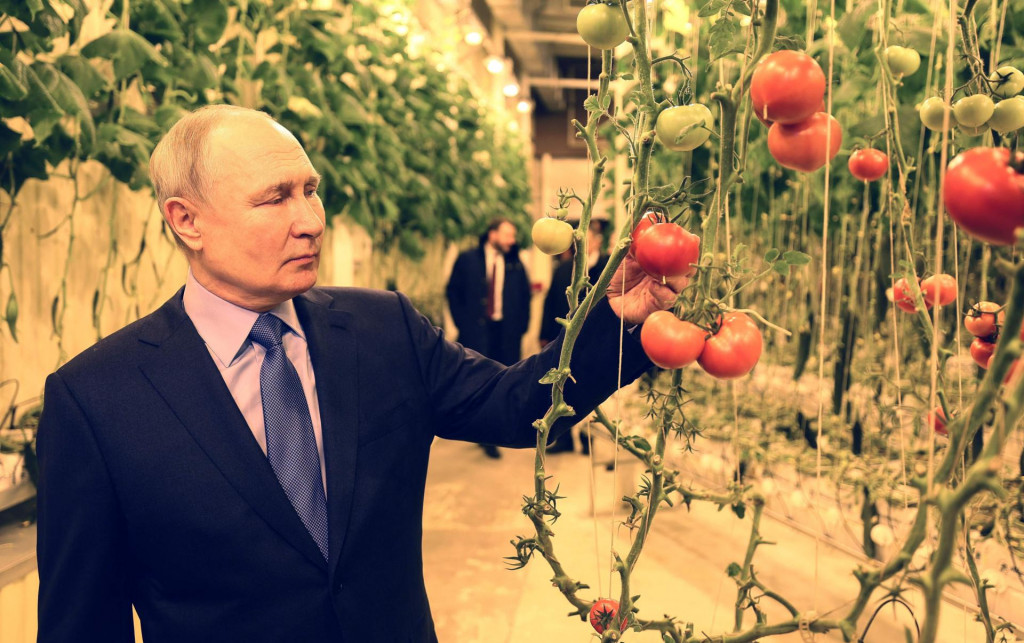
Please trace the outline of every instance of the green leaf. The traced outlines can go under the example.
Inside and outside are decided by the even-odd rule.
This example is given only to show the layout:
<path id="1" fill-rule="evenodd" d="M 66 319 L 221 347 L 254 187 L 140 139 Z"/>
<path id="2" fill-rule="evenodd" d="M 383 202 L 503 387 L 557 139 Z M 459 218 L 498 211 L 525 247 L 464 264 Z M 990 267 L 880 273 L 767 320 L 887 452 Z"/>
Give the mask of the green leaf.
<path id="1" fill-rule="evenodd" d="M 193 28 L 196 39 L 199 44 L 208 45 L 217 42 L 225 31 L 228 21 L 227 4 L 219 0 L 194 0 L 188 9 L 188 13 L 192 20 Z"/>
<path id="2" fill-rule="evenodd" d="M 742 572 L 742 568 L 737 562 L 733 562 L 728 565 L 726 571 L 728 576 L 733 578 L 737 578 Z"/>
<path id="3" fill-rule="evenodd" d="M 701 8 L 698 14 L 699 17 L 708 17 L 719 13 L 730 4 L 731 0 L 708 0 Z"/>
<path id="4" fill-rule="evenodd" d="M 733 512 L 738 518 L 743 519 L 745 516 L 745 512 L 746 508 L 744 503 L 739 502 L 732 505 L 731 508 Z"/>
<path id="5" fill-rule="evenodd" d="M 780 251 L 778 249 L 772 248 L 764 254 L 764 261 L 767 263 L 772 263 L 776 261 L 780 255 Z"/>
<path id="6" fill-rule="evenodd" d="M 604 111 L 600 106 L 597 95 L 592 93 L 584 102 L 584 106 L 585 110 L 589 113 L 598 113 Z"/>
<path id="7" fill-rule="evenodd" d="M 120 80 L 140 70 L 148 63 L 154 63 L 163 66 L 167 64 L 165 58 L 147 41 L 140 35 L 129 30 L 117 29 L 88 43 L 82 50 L 82 55 L 91 58 L 97 57 L 112 60 L 114 69 L 114 81 Z"/>
<path id="8" fill-rule="evenodd" d="M 783 276 L 787 276 L 789 272 L 789 264 L 784 261 L 774 263 L 773 270 L 777 273 Z"/>
<path id="9" fill-rule="evenodd" d="M 42 0 L 25 0 L 28 9 L 30 13 L 31 19 L 34 20 L 38 12 L 43 11 L 44 7 Z"/>
<path id="10" fill-rule="evenodd" d="M 13 101 L 19 101 L 28 95 L 28 89 L 7 66 L 0 62 L 0 98 Z"/>
<path id="11" fill-rule="evenodd" d="M 709 31 L 709 47 L 711 54 L 709 63 L 727 54 L 740 51 L 737 46 L 739 40 L 740 28 L 737 20 L 724 19 L 720 19 L 713 25 Z"/>
<path id="12" fill-rule="evenodd" d="M 796 251 L 787 251 L 783 256 L 783 260 L 788 264 L 792 266 L 800 266 L 809 264 L 812 258 L 807 254 Z"/>
<path id="13" fill-rule="evenodd" d="M 9 296 L 6 308 L 5 318 L 14 341 L 17 342 L 16 324 L 18 316 L 18 304 L 14 292 L 11 292 Z"/>
<path id="14" fill-rule="evenodd" d="M 91 112 L 87 101 L 78 85 L 51 64 L 36 62 L 31 67 L 37 74 L 40 80 L 64 112 L 75 117 L 80 126 L 80 142 L 83 149 L 90 150 L 95 140 L 96 131 Z"/>
<path id="15" fill-rule="evenodd" d="M 565 381 L 568 375 L 568 372 L 560 370 L 556 368 L 551 368 L 539 382 L 542 384 L 559 384 Z"/>
<path id="16" fill-rule="evenodd" d="M 92 98 L 108 87 L 107 81 L 94 67 L 87 59 L 79 55 L 69 54 L 59 57 L 56 63 L 61 71 L 68 76 L 81 91 L 86 98 Z"/>

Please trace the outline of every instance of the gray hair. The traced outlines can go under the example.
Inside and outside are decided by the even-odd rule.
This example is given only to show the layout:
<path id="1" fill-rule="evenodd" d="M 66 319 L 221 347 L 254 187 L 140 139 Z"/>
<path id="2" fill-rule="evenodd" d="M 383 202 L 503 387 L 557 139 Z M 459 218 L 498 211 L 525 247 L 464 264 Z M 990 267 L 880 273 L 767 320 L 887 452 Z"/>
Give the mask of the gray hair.
<path id="1" fill-rule="evenodd" d="M 174 124 L 156 146 L 151 156 L 149 170 L 161 213 L 165 214 L 164 205 L 168 198 L 181 197 L 206 205 L 210 186 L 210 177 L 207 140 L 211 132 L 224 120 L 233 116 L 258 115 L 272 121 L 272 117 L 263 112 L 238 106 L 220 104 L 204 106 L 186 115 Z"/>

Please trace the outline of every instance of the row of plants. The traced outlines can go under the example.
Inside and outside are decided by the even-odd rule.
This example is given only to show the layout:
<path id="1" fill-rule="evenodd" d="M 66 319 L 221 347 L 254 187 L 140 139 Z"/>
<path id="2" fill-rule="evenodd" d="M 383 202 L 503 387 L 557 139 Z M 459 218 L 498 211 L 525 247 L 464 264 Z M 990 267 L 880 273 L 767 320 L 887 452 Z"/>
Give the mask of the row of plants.
<path id="1" fill-rule="evenodd" d="M 533 492 L 522 508 L 536 534 L 516 537 L 513 566 L 524 566 L 538 555 L 553 569 L 553 582 L 581 619 L 589 618 L 602 641 L 624 640 L 633 632 L 656 631 L 664 641 L 752 642 L 776 634 L 839 631 L 845 640 L 866 640 L 871 605 L 915 592 L 925 606 L 905 640 L 936 641 L 943 592 L 955 584 L 970 588 L 987 641 L 1011 640 L 1014 625 L 989 610 L 990 578 L 977 569 L 974 554 L 982 540 L 1003 549 L 1022 587 L 1024 454 L 1020 437 L 1024 398 L 1020 322 L 1024 312 L 1024 266 L 1019 253 L 1024 222 L 1024 161 L 1016 151 L 1022 120 L 1015 117 L 1022 50 L 1014 25 L 1024 9 L 1020 2 L 969 2 L 951 18 L 944 3 L 882 2 L 842 7 L 777 0 L 700 2 L 687 25 L 677 18 L 681 3 L 593 2 L 580 13 L 579 33 L 602 54 L 601 83 L 587 100 L 588 122 L 575 124 L 592 152 L 592 191 L 571 200 L 586 222 L 613 155 L 627 156 L 628 174 L 610 181 L 629 214 L 607 268 L 595 285 L 577 265 L 562 363 L 545 380 L 553 385 L 551 410 L 539 421 Z M 623 522 L 631 535 L 628 552 L 610 552 L 619 595 L 585 599 L 587 584 L 560 563 L 551 524 L 559 517 L 556 481 L 545 470 L 546 439 L 553 421 L 572 412 L 561 398 L 561 384 L 571 376 L 572 344 L 592 299 L 601 296 L 621 261 L 662 280 L 689 278 L 672 311 L 646 323 L 640 335 L 650 358 L 667 370 L 649 386 L 647 435 L 623 435 L 619 420 L 597 413 L 610 438 L 644 466 L 643 484 L 626 502 L 633 508 Z M 766 491 L 757 477 L 796 469 L 802 476 L 826 479 L 855 499 L 864 562 L 850 572 L 860 585 L 858 595 L 826 617 L 785 599 L 785 588 L 769 587 L 755 574 Z M 736 620 L 726 631 L 694 633 L 695 614 L 647 618 L 630 579 L 660 508 L 709 501 L 750 520 L 749 547 L 726 572 L 736 582 Z M 736 466 L 726 485 L 707 489 L 688 483 L 665 449 L 701 450 L 701 436 L 730 443 Z M 624 102 L 612 104 L 611 80 L 630 83 Z M 767 602 L 780 606 L 790 618 L 770 618 Z M 596 144 L 600 137 L 609 140 L 607 157 Z"/>

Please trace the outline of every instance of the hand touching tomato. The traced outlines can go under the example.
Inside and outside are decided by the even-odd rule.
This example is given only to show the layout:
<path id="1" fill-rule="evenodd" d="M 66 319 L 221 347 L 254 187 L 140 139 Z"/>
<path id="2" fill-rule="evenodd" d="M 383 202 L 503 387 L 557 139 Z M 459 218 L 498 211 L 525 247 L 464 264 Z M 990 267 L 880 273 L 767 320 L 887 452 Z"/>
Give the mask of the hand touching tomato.
<path id="1" fill-rule="evenodd" d="M 656 365 L 666 369 L 678 369 L 690 364 L 697 360 L 704 348 L 707 333 L 695 324 L 678 319 L 672 312 L 665 310 L 652 313 L 644 323 L 641 332 L 641 343 L 646 354 Z"/>
<path id="2" fill-rule="evenodd" d="M 643 270 L 658 279 L 682 276 L 692 276 L 696 271 L 695 266 L 699 260 L 700 246 L 700 238 L 674 223 L 655 223 L 636 238 L 634 255 L 637 262 Z"/>

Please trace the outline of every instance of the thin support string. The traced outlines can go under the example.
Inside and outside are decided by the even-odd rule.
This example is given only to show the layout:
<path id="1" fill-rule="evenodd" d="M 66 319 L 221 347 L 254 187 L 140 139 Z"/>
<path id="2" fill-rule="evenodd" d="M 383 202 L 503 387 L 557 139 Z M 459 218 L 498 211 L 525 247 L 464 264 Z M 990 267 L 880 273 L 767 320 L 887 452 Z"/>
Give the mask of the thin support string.
<path id="1" fill-rule="evenodd" d="M 835 0 L 830 0 L 830 18 L 828 28 L 828 69 L 826 87 L 826 110 L 829 120 L 826 130 L 824 154 L 826 159 L 825 166 L 823 208 L 822 261 L 820 315 L 818 350 L 819 358 L 818 384 L 816 390 L 818 405 L 818 419 L 816 449 L 815 500 L 820 495 L 822 458 L 821 448 L 824 419 L 824 399 L 820 392 L 824 379 L 825 347 L 825 337 L 828 289 L 828 245 L 830 206 L 830 173 L 831 159 L 828 154 L 831 147 L 831 120 L 833 95 L 831 89 L 834 73 L 834 62 Z M 820 531 L 815 529 L 814 593 L 813 607 L 816 611 L 818 605 L 820 564 Z M 809 16 L 814 14 L 814 10 L 809 10 Z M 808 37 L 808 45 L 812 41 Z"/>
<path id="2" fill-rule="evenodd" d="M 589 423 L 588 424 L 588 438 L 592 439 L 589 443 L 590 477 L 590 486 L 593 532 L 594 532 L 594 549 L 596 569 L 596 574 L 598 581 L 598 597 L 604 597 L 601 568 L 601 559 L 599 543 L 599 527 L 597 513 L 597 496 L 595 474 L 595 450 Z M 588 97 L 593 90 L 592 65 L 592 50 L 588 44 L 587 49 L 587 90 Z M 590 147 L 588 144 L 587 149 L 588 166 L 593 167 L 593 161 L 590 151 Z"/>

